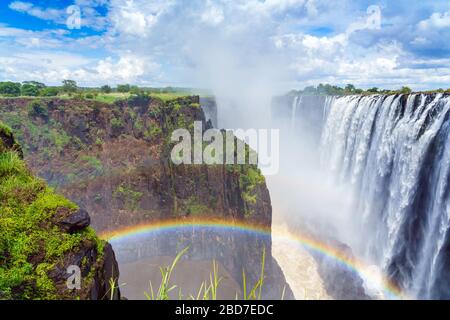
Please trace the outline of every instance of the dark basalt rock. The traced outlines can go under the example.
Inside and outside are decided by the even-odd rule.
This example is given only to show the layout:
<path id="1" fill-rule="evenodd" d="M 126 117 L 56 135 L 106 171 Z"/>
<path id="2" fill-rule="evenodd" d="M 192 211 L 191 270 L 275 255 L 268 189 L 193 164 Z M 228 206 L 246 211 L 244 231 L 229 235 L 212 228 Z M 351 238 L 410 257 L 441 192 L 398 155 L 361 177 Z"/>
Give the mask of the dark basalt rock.
<path id="1" fill-rule="evenodd" d="M 62 230 L 69 233 L 73 233 L 84 229 L 90 225 L 90 217 L 87 211 L 83 209 L 80 209 L 72 213 L 67 214 L 64 210 L 60 210 L 55 214 L 61 217 L 56 223 Z"/>
<path id="2" fill-rule="evenodd" d="M 19 155 L 22 160 L 23 158 L 23 153 L 22 149 L 15 139 L 12 133 L 8 131 L 1 128 L 0 129 L 0 152 L 8 150 L 9 151 L 14 151 Z"/>
<path id="3" fill-rule="evenodd" d="M 103 265 L 96 277 L 95 277 L 91 287 L 91 291 L 90 300 L 120 300 L 122 299 L 120 291 L 118 287 L 119 269 L 115 254 L 113 250 L 111 245 L 107 243 L 104 248 L 104 252 Z M 115 282 L 114 283 L 115 288 L 111 288 L 111 282 Z"/>

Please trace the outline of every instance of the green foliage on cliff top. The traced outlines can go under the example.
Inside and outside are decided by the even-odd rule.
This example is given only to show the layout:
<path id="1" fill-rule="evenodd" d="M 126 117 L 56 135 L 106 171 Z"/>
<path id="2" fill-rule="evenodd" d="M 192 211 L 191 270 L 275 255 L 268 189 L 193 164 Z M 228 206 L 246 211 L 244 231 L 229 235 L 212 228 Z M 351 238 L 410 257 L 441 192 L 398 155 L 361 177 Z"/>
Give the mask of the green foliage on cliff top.
<path id="1" fill-rule="evenodd" d="M 339 96 L 348 95 L 360 95 L 383 94 L 409 94 L 413 92 L 420 93 L 433 93 L 450 92 L 450 88 L 445 92 L 444 89 L 440 89 L 425 91 L 413 91 L 411 88 L 404 86 L 399 89 L 381 89 L 374 87 L 367 89 L 356 88 L 353 84 L 348 84 L 344 87 L 337 86 L 328 84 L 320 84 L 317 86 L 310 86 L 306 87 L 302 90 L 293 90 L 288 93 L 288 95 L 335 95 Z"/>
<path id="2" fill-rule="evenodd" d="M 48 273 L 57 265 L 63 262 L 64 255 L 86 241 L 97 243 L 97 247 L 101 247 L 100 242 L 90 228 L 71 234 L 64 232 L 50 221 L 58 210 L 65 210 L 71 212 L 77 210 L 77 206 L 62 196 L 57 194 L 41 180 L 33 176 L 15 151 L 4 150 L 0 154 L 0 299 L 53 299 L 58 298 L 58 292 Z M 0 131 L 5 130 L 3 125 L 0 125 Z"/>

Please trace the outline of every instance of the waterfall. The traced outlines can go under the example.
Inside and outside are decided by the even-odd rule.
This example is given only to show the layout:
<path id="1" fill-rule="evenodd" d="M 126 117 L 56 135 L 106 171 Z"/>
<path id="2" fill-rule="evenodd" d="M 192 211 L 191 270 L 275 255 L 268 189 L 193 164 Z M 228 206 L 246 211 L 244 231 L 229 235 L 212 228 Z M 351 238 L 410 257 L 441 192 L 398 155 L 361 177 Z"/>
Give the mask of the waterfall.
<path id="1" fill-rule="evenodd" d="M 389 277 L 413 297 L 424 299 L 450 298 L 450 96 L 441 94 L 413 94 L 409 95 L 391 95 L 349 96 L 327 99 L 323 110 L 325 119 L 320 140 L 320 156 L 322 169 L 329 171 L 335 185 L 349 187 L 354 200 L 350 223 L 359 234 L 352 246 L 357 253 L 382 268 Z"/>
<path id="2" fill-rule="evenodd" d="M 291 123 L 291 129 L 294 130 L 295 128 L 296 117 L 297 109 L 298 105 L 301 104 L 302 98 L 301 96 L 295 96 L 293 102 L 292 108 Z"/>

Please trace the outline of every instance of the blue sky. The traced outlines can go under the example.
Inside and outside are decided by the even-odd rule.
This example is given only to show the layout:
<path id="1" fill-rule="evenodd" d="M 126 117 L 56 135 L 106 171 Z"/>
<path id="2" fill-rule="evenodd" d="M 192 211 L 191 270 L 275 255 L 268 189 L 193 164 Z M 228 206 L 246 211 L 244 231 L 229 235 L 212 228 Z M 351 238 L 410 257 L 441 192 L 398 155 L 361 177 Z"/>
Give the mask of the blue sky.
<path id="1" fill-rule="evenodd" d="M 36 80 L 55 85 L 65 78 L 74 79 L 84 86 L 125 83 L 156 86 L 233 87 L 258 82 L 287 89 L 325 82 L 341 85 L 351 83 L 364 87 L 399 87 L 407 85 L 417 89 L 450 87 L 450 1 L 401 1 L 245 0 L 58 0 L 52 1 L 30 0 L 20 1 L 2 0 L 0 4 L 0 79 L 13 81 Z M 79 26 L 76 19 L 78 11 L 81 18 Z"/>

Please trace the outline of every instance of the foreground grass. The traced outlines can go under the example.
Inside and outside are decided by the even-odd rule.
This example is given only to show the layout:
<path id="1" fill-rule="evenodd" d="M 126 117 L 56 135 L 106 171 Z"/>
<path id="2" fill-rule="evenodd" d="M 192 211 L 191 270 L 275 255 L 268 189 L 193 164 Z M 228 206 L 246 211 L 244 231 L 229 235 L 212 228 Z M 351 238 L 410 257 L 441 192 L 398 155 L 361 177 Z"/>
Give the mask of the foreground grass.
<path id="1" fill-rule="evenodd" d="M 178 300 L 182 300 L 184 296 L 183 297 L 182 289 L 175 285 L 170 285 L 170 279 L 177 264 L 189 248 L 186 248 L 178 253 L 170 266 L 160 267 L 161 279 L 161 283 L 158 289 L 154 290 L 152 283 L 150 282 L 149 292 L 144 292 L 145 297 L 149 300 L 155 301 L 162 300 L 170 300 L 170 293 L 178 289 Z M 218 295 L 218 291 L 223 280 L 219 275 L 218 265 L 216 261 L 213 261 L 212 270 L 210 274 L 209 280 L 202 282 L 197 293 L 188 295 L 188 300 L 217 300 Z M 256 283 L 252 286 L 247 283 L 245 271 L 243 269 L 243 281 L 242 285 L 243 291 L 242 298 L 237 291 L 236 294 L 236 300 L 242 299 L 245 300 L 261 300 L 262 290 L 264 285 L 265 273 L 265 257 L 266 253 L 264 247 L 262 255 L 261 269 L 259 278 Z M 283 291 L 281 299 L 285 298 Z"/>

